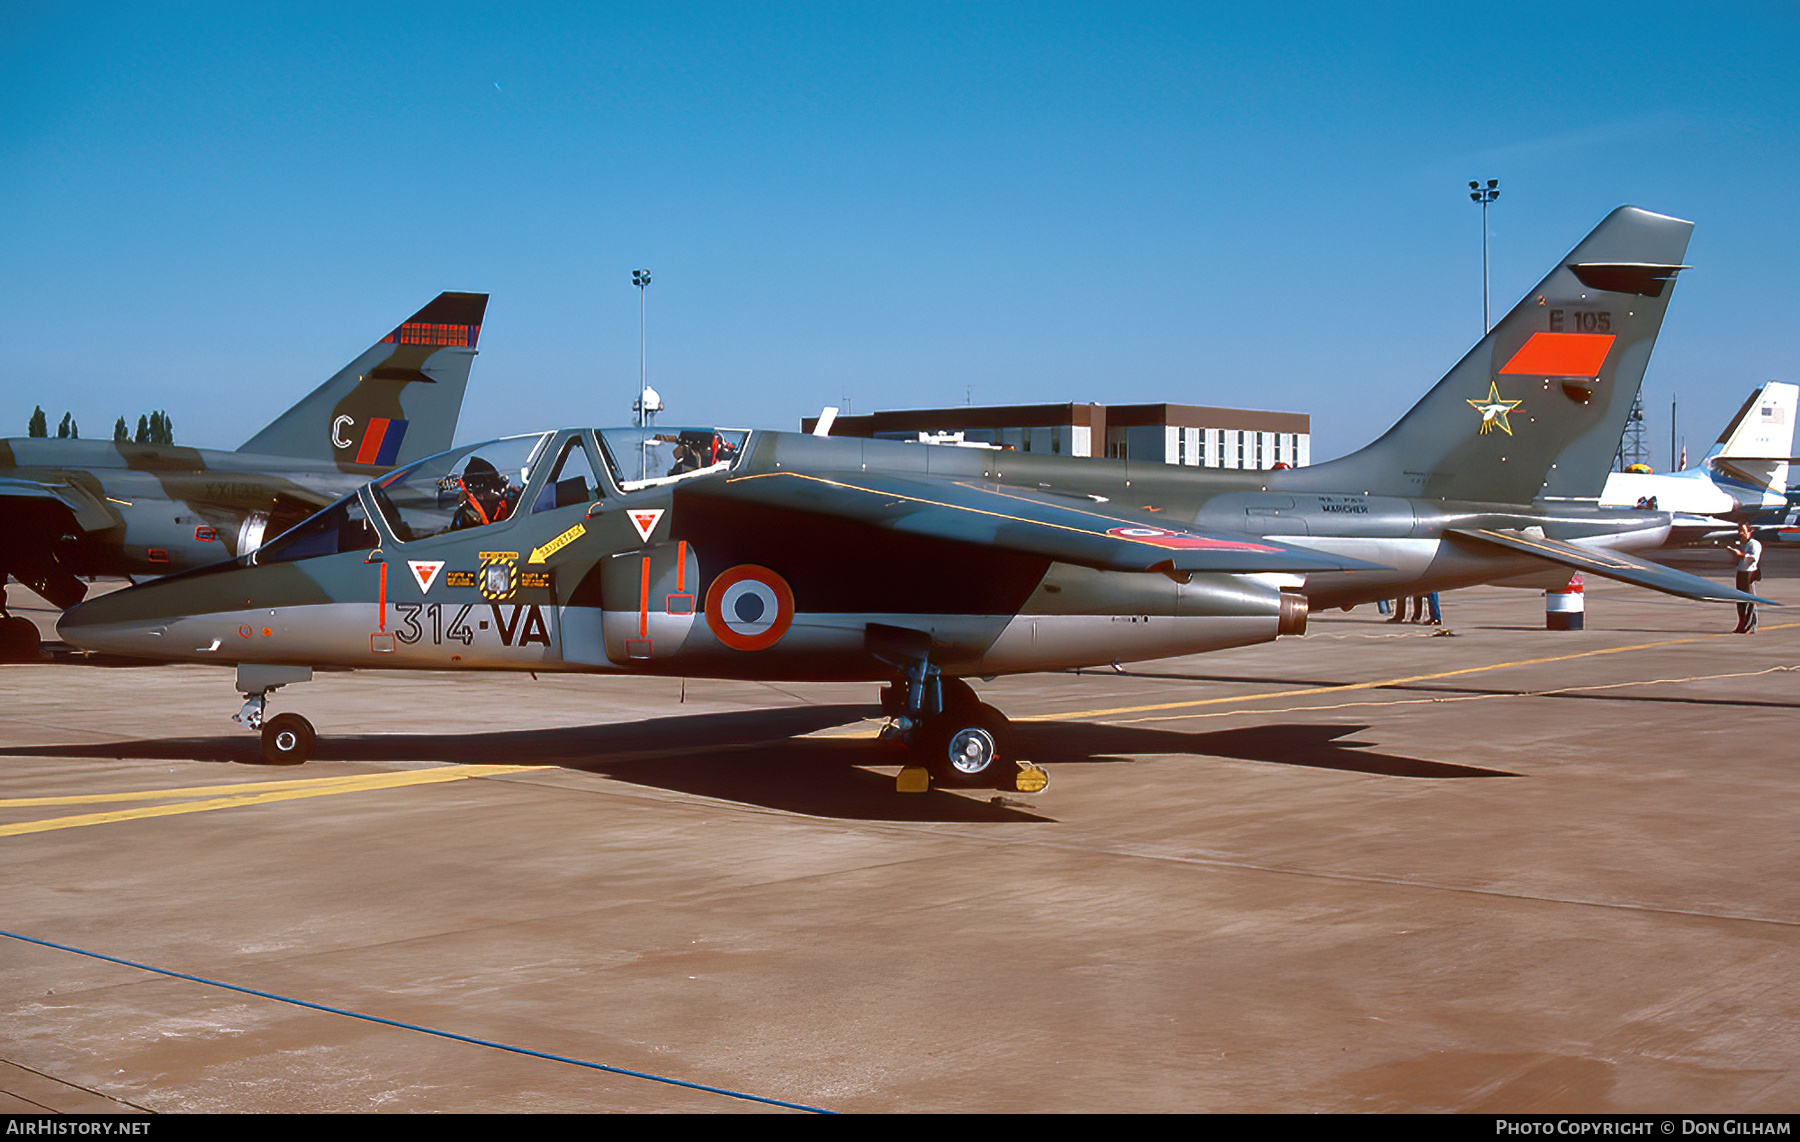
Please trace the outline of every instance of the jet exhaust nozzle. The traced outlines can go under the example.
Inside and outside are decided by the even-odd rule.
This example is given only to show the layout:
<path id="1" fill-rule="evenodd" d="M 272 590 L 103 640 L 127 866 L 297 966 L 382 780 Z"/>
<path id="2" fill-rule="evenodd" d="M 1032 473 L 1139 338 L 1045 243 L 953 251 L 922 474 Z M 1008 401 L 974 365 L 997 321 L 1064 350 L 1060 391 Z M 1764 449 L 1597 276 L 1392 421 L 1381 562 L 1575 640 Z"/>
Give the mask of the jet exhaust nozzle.
<path id="1" fill-rule="evenodd" d="M 1295 590 L 1282 590 L 1280 597 L 1280 606 L 1277 632 L 1278 636 L 1294 635 L 1298 636 L 1306 633 L 1309 604 L 1306 596 Z"/>

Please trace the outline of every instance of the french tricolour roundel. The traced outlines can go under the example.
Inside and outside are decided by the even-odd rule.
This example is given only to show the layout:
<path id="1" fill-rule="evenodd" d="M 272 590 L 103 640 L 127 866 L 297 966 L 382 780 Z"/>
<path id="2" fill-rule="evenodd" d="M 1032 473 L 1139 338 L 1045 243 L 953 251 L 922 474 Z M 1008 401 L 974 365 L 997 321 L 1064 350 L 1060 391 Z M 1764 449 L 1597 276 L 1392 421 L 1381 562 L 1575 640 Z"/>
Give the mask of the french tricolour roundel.
<path id="1" fill-rule="evenodd" d="M 789 630 L 794 614 L 794 602 L 790 587 L 779 574 L 759 566 L 746 564 L 731 568 L 715 578 L 708 590 L 705 603 L 705 615 L 709 627 L 717 638 L 728 647 L 744 651 L 762 650 L 773 645 Z"/>
<path id="2" fill-rule="evenodd" d="M 1246 541 L 1228 540 L 1176 531 L 1159 527 L 1138 525 L 1117 527 L 1106 531 L 1108 536 L 1169 549 L 1201 549 L 1251 551 L 1265 553 L 1278 549 Z"/>

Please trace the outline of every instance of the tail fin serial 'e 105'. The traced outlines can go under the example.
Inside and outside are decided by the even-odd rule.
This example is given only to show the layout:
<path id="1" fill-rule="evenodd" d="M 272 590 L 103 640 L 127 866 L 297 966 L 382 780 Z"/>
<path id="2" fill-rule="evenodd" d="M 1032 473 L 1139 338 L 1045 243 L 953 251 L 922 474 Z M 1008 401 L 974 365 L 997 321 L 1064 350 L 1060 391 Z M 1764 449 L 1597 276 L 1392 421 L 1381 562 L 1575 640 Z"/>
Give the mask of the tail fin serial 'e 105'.
<path id="1" fill-rule="evenodd" d="M 1304 470 L 1309 480 L 1366 493 L 1500 503 L 1529 503 L 1540 497 L 1593 499 L 1599 495 L 1645 371 L 1692 229 L 1692 223 L 1632 207 L 1620 207 L 1609 215 L 1522 300 L 1407 414 L 1376 442 L 1349 456 Z"/>
<path id="2" fill-rule="evenodd" d="M 452 445 L 488 299 L 487 294 L 446 292 L 440 295 L 241 446 L 237 451 L 332 462 L 345 471 L 369 471 L 392 468 L 447 449 Z"/>

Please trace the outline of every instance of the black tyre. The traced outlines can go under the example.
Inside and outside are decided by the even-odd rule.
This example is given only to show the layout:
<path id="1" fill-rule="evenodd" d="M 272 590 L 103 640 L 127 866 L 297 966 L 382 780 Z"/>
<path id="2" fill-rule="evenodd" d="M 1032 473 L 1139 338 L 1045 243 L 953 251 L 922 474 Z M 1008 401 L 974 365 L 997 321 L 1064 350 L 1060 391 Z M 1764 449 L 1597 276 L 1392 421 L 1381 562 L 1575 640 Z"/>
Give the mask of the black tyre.
<path id="1" fill-rule="evenodd" d="M 281 713 L 264 722 L 261 733 L 261 751 L 264 759 L 268 764 L 293 765 L 304 763 L 312 754 L 316 741 L 316 732 L 308 720 L 295 713 Z"/>
<path id="2" fill-rule="evenodd" d="M 959 787 L 1001 787 L 1011 781 L 1016 772 L 1009 722 L 1001 713 L 990 706 L 977 703 L 973 716 L 957 716 L 949 712 L 934 718 L 923 727 L 917 739 L 917 749 L 938 784 Z"/>
<path id="3" fill-rule="evenodd" d="M 41 639 L 37 627 L 29 620 L 17 615 L 0 618 L 0 661 L 13 662 L 36 661 L 40 656 Z"/>

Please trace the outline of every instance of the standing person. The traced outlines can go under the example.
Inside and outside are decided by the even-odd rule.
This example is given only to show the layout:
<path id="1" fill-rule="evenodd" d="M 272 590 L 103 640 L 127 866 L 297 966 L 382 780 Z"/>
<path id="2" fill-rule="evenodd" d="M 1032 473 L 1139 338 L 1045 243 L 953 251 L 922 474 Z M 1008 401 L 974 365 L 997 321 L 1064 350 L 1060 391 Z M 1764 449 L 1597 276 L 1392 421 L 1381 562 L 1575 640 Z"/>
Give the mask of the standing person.
<path id="1" fill-rule="evenodd" d="M 1746 522 L 1738 524 L 1738 545 L 1726 548 L 1737 557 L 1736 572 L 1736 586 L 1739 591 L 1750 592 L 1760 577 L 1760 559 L 1762 544 L 1754 538 L 1750 525 Z M 1755 633 L 1757 626 L 1755 603 L 1737 603 L 1739 622 L 1735 632 L 1740 634 Z"/>
<path id="2" fill-rule="evenodd" d="M 1425 596 L 1429 610 L 1428 624 L 1436 626 L 1442 625 L 1440 602 L 1438 592 L 1433 592 Z"/>

